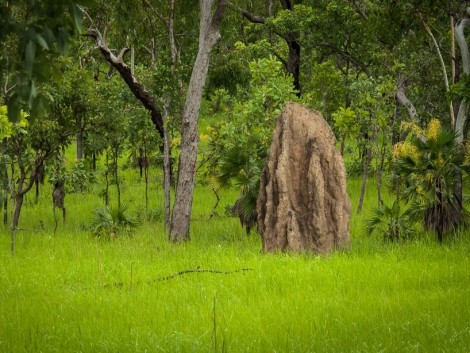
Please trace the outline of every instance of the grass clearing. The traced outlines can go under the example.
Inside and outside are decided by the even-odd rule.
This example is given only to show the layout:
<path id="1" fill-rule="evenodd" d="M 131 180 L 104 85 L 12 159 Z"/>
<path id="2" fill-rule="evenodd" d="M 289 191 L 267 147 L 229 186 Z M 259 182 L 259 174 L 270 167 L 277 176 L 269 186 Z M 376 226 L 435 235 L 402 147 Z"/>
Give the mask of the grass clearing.
<path id="1" fill-rule="evenodd" d="M 17 252 L 13 258 L 9 253 L 9 232 L 3 228 L 0 239 L 0 352 L 467 352 L 470 346 L 470 241 L 468 232 L 439 246 L 433 235 L 403 244 L 383 244 L 382 240 L 362 235 L 363 220 L 376 202 L 373 181 L 369 186 L 363 214 L 355 216 L 360 180 L 351 180 L 348 190 L 353 200 L 353 215 L 351 221 L 352 250 L 325 256 L 260 253 L 260 240 L 256 234 L 247 237 L 235 218 L 224 217 L 224 208 L 236 199 L 236 191 L 223 191 L 217 212 L 221 216 L 208 219 L 216 200 L 209 187 L 198 186 L 195 195 L 191 242 L 179 245 L 168 244 L 161 222 L 144 222 L 131 237 L 120 237 L 113 241 L 96 240 L 86 229 L 91 223 L 93 209 L 103 204 L 96 192 L 86 195 L 66 195 L 68 219 L 64 226 L 60 221 L 56 236 L 52 235 L 54 226 L 49 190 L 46 186 L 37 205 L 29 195 L 20 223 L 23 230 L 17 233 Z M 132 213 L 142 212 L 143 186 L 133 170 L 126 174 L 125 203 Z M 161 210 L 163 197 L 158 178 L 153 177 L 149 210 Z M 249 269 L 233 273 L 189 272 L 164 280 L 167 276 L 189 269 L 231 271 Z"/>

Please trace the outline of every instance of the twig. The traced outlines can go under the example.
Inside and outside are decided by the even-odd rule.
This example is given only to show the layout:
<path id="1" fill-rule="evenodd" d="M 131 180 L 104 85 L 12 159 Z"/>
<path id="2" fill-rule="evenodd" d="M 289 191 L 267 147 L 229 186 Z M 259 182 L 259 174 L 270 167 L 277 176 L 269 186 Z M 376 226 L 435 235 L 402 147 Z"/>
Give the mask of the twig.
<path id="1" fill-rule="evenodd" d="M 191 269 L 180 271 L 171 275 L 170 275 L 163 277 L 158 278 L 157 281 L 163 281 L 172 279 L 185 274 L 192 273 L 208 273 L 227 274 L 231 274 L 239 272 L 247 271 L 251 271 L 255 269 L 251 268 L 243 268 L 231 271 L 226 271 L 210 269 L 202 269 L 196 268 L 198 269 Z"/>

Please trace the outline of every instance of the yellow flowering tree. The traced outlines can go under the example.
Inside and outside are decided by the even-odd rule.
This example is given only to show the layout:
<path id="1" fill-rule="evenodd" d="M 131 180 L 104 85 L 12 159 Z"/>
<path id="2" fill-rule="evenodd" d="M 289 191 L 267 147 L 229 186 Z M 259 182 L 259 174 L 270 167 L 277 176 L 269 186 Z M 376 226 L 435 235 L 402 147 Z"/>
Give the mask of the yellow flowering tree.
<path id="1" fill-rule="evenodd" d="M 442 242 L 444 233 L 455 230 L 465 219 L 466 211 L 460 209 L 457 198 L 454 194 L 455 173 L 463 171 L 467 173 L 470 169 L 465 162 L 465 155 L 463 150 L 457 142 L 455 133 L 444 129 L 438 119 L 432 119 L 425 130 L 412 129 L 411 139 L 394 146 L 393 154 L 397 164 L 397 173 L 404 187 L 402 197 L 409 205 L 406 213 L 412 220 L 421 222 L 426 230 L 431 230 L 437 233 L 439 242 Z"/>

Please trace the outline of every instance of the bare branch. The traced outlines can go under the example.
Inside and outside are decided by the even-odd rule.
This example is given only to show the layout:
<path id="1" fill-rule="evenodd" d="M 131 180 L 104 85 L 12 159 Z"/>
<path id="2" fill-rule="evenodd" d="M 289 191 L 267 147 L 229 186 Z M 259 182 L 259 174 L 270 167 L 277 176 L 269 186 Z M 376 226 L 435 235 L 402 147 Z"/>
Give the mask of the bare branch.
<path id="1" fill-rule="evenodd" d="M 264 24 L 266 20 L 265 19 L 263 16 L 258 16 L 253 14 L 247 10 L 246 9 L 238 8 L 238 9 L 243 16 L 248 20 L 253 23 L 257 23 Z"/>
<path id="2" fill-rule="evenodd" d="M 367 20 L 369 19 L 367 15 L 363 9 L 357 4 L 356 0 L 352 0 L 352 4 L 354 7 L 356 11 L 363 19 Z"/>
<path id="3" fill-rule="evenodd" d="M 410 100 L 407 98 L 406 93 L 406 80 L 404 76 L 400 75 L 398 79 L 397 86 L 397 91 L 395 94 L 395 98 L 399 104 L 400 104 L 406 108 L 408 113 L 409 118 L 414 122 L 416 122 L 416 117 L 417 113 L 416 109 Z"/>
<path id="4" fill-rule="evenodd" d="M 124 55 L 129 51 L 132 49 L 125 47 L 127 48 L 123 48 L 119 54 L 117 58 L 117 60 L 123 63 L 124 63 L 123 58 L 124 60 Z"/>
<path id="5" fill-rule="evenodd" d="M 134 76 L 129 66 L 124 62 L 123 58 L 126 52 L 130 50 L 129 48 L 123 48 L 117 58 L 108 47 L 100 33 L 97 29 L 92 28 L 87 30 L 85 35 L 94 38 L 104 58 L 118 71 L 125 82 L 134 95 L 151 114 L 151 119 L 155 126 L 161 137 L 164 135 L 163 118 L 159 109 L 156 105 L 153 97 Z"/>
<path id="6" fill-rule="evenodd" d="M 325 42 L 323 42 L 318 44 L 327 47 L 331 49 L 333 53 L 335 53 L 339 54 L 342 58 L 351 63 L 357 67 L 368 76 L 370 76 L 370 72 L 368 68 L 364 63 L 359 60 L 355 58 L 350 54 L 333 44 Z"/>
<path id="7" fill-rule="evenodd" d="M 425 29 L 432 40 L 436 49 L 438 57 L 440 62 L 445 84 L 446 92 L 450 92 L 449 82 L 447 74 L 447 72 L 444 60 L 442 55 L 440 49 L 439 45 L 432 32 L 431 29 L 428 24 L 424 21 L 424 20 L 420 13 L 419 15 L 418 15 Z M 455 118 L 453 106 L 452 101 L 450 101 L 449 105 L 449 109 L 451 121 L 451 125 L 455 127 Z"/>
<path id="8" fill-rule="evenodd" d="M 142 0 L 145 5 L 148 6 L 161 22 L 168 28 L 169 25 L 167 20 L 152 6 L 148 0 Z"/>

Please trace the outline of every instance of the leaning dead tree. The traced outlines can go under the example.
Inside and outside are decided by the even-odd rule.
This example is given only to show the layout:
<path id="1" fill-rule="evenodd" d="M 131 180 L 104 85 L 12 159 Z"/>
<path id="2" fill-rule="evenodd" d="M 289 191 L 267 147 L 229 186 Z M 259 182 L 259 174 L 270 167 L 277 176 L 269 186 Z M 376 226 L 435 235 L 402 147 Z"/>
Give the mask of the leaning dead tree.
<path id="1" fill-rule="evenodd" d="M 127 48 L 123 48 L 117 56 L 110 50 L 105 39 L 97 29 L 93 28 L 87 30 L 86 36 L 94 38 L 99 49 L 106 61 L 118 72 L 134 95 L 150 113 L 151 119 L 163 142 L 159 147 L 164 156 L 164 189 L 165 195 L 164 199 L 165 219 L 165 228 L 169 228 L 170 208 L 170 191 L 172 175 L 171 168 L 171 164 L 169 148 L 169 142 L 168 132 L 164 123 L 164 118 L 153 97 L 137 79 L 134 74 L 132 69 L 124 61 L 124 55 L 131 49 Z M 164 105 L 164 112 L 166 116 L 168 109 Z"/>
<path id="2" fill-rule="evenodd" d="M 162 139 L 164 136 L 164 127 L 162 114 L 160 110 L 157 106 L 153 97 L 137 79 L 134 75 L 131 69 L 124 61 L 125 54 L 130 51 L 130 48 L 124 47 L 117 56 L 109 48 L 105 40 L 98 29 L 92 28 L 87 30 L 86 35 L 95 39 L 98 48 L 107 62 L 109 62 L 113 68 L 117 70 L 131 91 L 134 95 L 150 113 L 151 119 Z"/>

